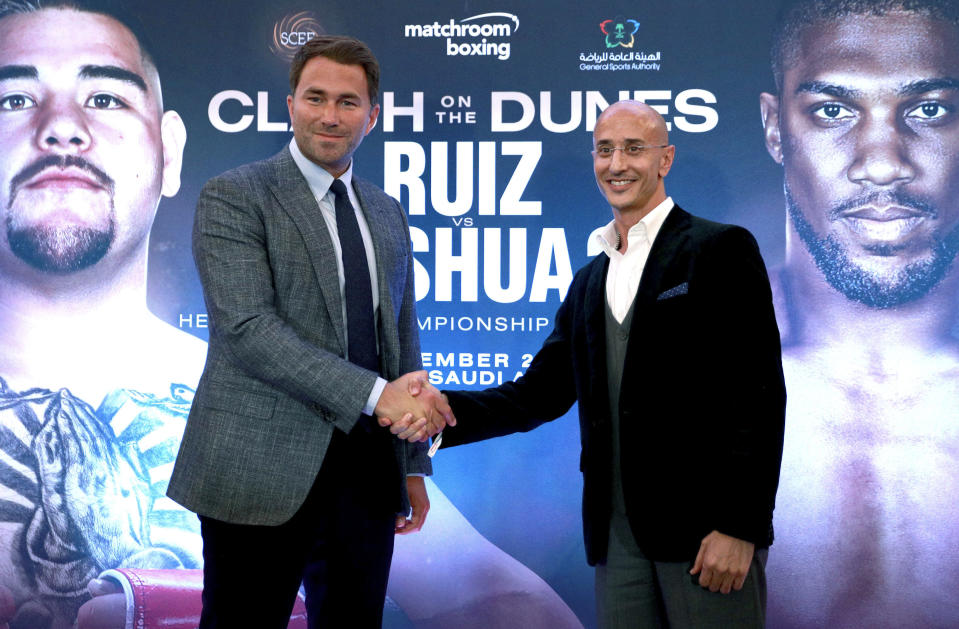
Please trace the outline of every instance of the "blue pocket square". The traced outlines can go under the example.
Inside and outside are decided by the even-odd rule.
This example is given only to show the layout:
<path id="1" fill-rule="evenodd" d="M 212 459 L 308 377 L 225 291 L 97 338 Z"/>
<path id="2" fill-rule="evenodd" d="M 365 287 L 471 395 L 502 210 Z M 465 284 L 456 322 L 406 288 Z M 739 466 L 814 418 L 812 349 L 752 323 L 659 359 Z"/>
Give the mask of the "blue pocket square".
<path id="1" fill-rule="evenodd" d="M 656 301 L 667 299 L 688 293 L 688 282 L 684 282 L 659 294 Z"/>

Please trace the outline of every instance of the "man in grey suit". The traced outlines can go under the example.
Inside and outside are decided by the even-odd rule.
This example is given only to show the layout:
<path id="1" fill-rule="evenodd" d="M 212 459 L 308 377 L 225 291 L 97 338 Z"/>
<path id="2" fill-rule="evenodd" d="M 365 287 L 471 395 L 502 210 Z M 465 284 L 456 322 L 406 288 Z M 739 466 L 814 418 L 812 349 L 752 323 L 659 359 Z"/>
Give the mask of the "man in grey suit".
<path id="1" fill-rule="evenodd" d="M 364 43 L 347 37 L 321 36 L 302 46 L 291 66 L 288 105 L 295 137 L 288 147 L 270 159 L 241 167 L 208 181 L 200 196 L 194 226 L 194 252 L 211 324 L 207 362 L 198 387 L 168 491 L 169 497 L 199 514 L 204 545 L 204 585 L 201 627 L 285 627 L 300 583 L 305 586 L 310 626 L 380 626 L 395 532 L 418 530 L 429 507 L 422 476 L 432 471 L 422 440 L 454 421 L 445 402 L 434 388 L 414 399 L 407 390 L 408 373 L 421 368 L 414 303 L 412 256 L 405 213 L 396 200 L 352 174 L 352 155 L 377 120 L 378 63 Z M 401 416 L 409 410 L 418 420 L 400 440 L 371 421 L 371 415 Z"/>

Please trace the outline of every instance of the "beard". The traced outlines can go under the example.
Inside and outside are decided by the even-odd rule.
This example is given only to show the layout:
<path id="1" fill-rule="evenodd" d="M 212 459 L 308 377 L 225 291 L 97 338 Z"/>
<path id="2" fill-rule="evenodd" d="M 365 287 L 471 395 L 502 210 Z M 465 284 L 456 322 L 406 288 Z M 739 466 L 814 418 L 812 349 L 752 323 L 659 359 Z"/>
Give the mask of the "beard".
<path id="1" fill-rule="evenodd" d="M 11 250 L 16 256 L 35 269 L 48 273 L 65 274 L 82 270 L 92 266 L 101 260 L 110 248 L 114 238 L 114 224 L 112 217 L 106 229 L 97 229 L 80 225 L 57 226 L 39 226 L 23 228 L 13 228 L 8 224 L 7 235 Z"/>
<path id="2" fill-rule="evenodd" d="M 106 173 L 83 157 L 72 155 L 47 155 L 28 165 L 11 179 L 11 194 L 7 207 L 8 211 L 13 207 L 14 199 L 20 187 L 32 177 L 48 168 L 55 167 L 63 169 L 70 167 L 81 169 L 97 180 L 107 191 L 110 197 L 108 214 L 105 226 L 92 227 L 74 224 L 60 225 L 19 225 L 12 215 L 7 218 L 7 238 L 12 252 L 25 263 L 40 271 L 57 274 L 65 274 L 79 271 L 94 265 L 103 258 L 113 243 L 115 232 L 115 214 L 113 204 L 114 181 Z"/>
<path id="3" fill-rule="evenodd" d="M 925 296 L 942 281 L 959 251 L 959 225 L 944 235 L 935 233 L 930 244 L 931 256 L 927 259 L 910 263 L 892 273 L 879 273 L 866 269 L 851 260 L 844 245 L 832 235 L 820 238 L 795 201 L 787 184 L 784 188 L 788 214 L 797 233 L 829 285 L 849 299 L 877 309 L 889 309 L 909 303 Z M 934 207 L 927 203 L 895 192 L 892 197 L 898 205 L 922 208 L 933 216 L 937 213 Z M 877 246 L 872 249 L 872 253 L 883 256 L 896 256 L 895 248 L 888 246 Z M 844 207 L 836 207 L 828 212 L 829 217 L 837 217 Z"/>

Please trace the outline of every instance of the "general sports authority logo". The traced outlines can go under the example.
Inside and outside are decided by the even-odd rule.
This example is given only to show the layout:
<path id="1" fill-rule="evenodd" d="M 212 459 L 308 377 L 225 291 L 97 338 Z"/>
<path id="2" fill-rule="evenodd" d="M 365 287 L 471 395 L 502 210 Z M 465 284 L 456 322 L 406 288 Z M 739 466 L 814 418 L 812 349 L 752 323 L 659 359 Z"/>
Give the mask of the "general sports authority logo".
<path id="1" fill-rule="evenodd" d="M 602 32 L 606 35 L 605 42 L 607 48 L 614 48 L 620 46 L 627 48 L 632 48 L 634 43 L 634 36 L 638 31 L 640 24 L 638 21 L 631 19 L 626 19 L 621 16 L 618 16 L 614 19 L 603 20 L 599 25 Z"/>

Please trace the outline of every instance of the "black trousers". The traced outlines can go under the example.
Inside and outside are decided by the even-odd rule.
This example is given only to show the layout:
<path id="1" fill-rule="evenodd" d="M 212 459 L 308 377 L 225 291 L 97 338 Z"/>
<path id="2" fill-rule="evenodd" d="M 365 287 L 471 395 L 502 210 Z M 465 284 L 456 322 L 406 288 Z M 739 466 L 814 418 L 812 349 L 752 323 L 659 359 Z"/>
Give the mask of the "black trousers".
<path id="1" fill-rule="evenodd" d="M 234 629 L 242 627 L 261 629 L 286 629 L 301 581 L 305 589 L 309 629 L 349 627 L 380 628 L 392 555 L 397 505 L 397 468 L 388 431 L 365 431 L 359 426 L 348 436 L 336 430 L 318 475 L 303 505 L 289 521 L 276 527 L 234 524 L 200 516 L 204 563 L 203 607 L 199 629 Z"/>

